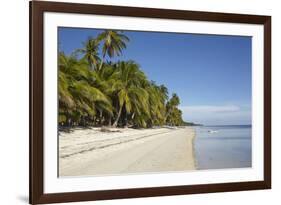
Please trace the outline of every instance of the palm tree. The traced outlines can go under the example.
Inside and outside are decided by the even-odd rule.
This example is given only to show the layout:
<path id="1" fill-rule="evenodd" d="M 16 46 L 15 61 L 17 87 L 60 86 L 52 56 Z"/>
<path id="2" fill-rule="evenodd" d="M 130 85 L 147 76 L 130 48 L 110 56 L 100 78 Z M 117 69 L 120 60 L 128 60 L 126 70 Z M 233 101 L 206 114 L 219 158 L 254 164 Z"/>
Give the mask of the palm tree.
<path id="1" fill-rule="evenodd" d="M 159 87 L 161 94 L 162 97 L 164 101 L 168 101 L 167 100 L 169 96 L 168 95 L 168 88 L 164 85 L 160 85 Z"/>
<path id="2" fill-rule="evenodd" d="M 99 46 L 99 42 L 98 40 L 91 37 L 89 37 L 87 41 L 83 43 L 83 48 L 77 49 L 76 52 L 78 53 L 80 53 L 84 56 L 81 58 L 86 59 L 91 69 L 93 70 L 98 67 L 97 66 L 100 61 L 99 52 L 98 54 Z"/>
<path id="3" fill-rule="evenodd" d="M 146 121 L 147 126 L 152 126 L 155 124 L 161 124 L 162 119 L 161 121 L 163 115 L 164 115 L 163 111 L 165 111 L 164 107 L 165 109 L 164 103 L 161 98 L 159 87 L 154 83 L 156 82 L 150 82 L 145 88 L 147 91 L 149 95 L 148 104 L 149 102 L 149 113 L 148 117 Z"/>
<path id="4" fill-rule="evenodd" d="M 113 95 L 113 90 L 111 85 L 114 80 L 113 78 L 112 80 L 112 76 L 115 71 L 113 65 L 107 64 L 105 64 L 103 68 L 103 69 L 93 72 L 93 79 L 95 79 L 92 84 L 92 86 L 93 86 L 103 91 L 103 92 L 111 101 L 112 103 Z M 108 125 L 111 126 L 111 122 L 113 115 L 112 113 L 106 113 L 106 116 L 108 121 Z M 104 115 L 103 114 L 104 109 L 100 109 L 100 116 Z M 112 112 L 115 112 L 115 110 L 113 106 L 112 108 Z"/>
<path id="5" fill-rule="evenodd" d="M 178 122 L 182 120 L 181 116 L 182 114 L 177 107 L 180 103 L 180 100 L 177 94 L 173 93 L 171 99 L 167 102 L 166 107 L 166 122 L 173 125 L 179 124 Z"/>
<path id="6" fill-rule="evenodd" d="M 94 75 L 94 71 L 88 70 L 88 64 L 84 62 L 84 60 L 79 61 L 73 57 L 68 57 L 63 54 L 60 54 L 59 59 L 59 99 L 60 107 L 64 109 L 62 112 L 66 114 L 67 121 L 71 116 L 76 118 L 76 121 L 80 121 L 82 117 L 83 118 L 88 117 L 92 117 L 96 115 L 97 111 L 102 109 L 110 115 L 112 115 L 113 111 L 111 101 L 101 90 L 93 86 L 95 80 Z"/>
<path id="7" fill-rule="evenodd" d="M 68 57 L 62 52 L 59 53 L 58 66 L 58 77 L 59 83 L 58 87 L 59 107 L 59 122 L 63 124 L 64 122 L 69 125 L 70 125 L 70 121 L 69 120 L 71 112 L 75 109 L 76 105 L 75 99 L 74 98 L 69 90 L 69 89 L 72 84 L 74 79 L 69 74 L 76 62 L 74 58 L 72 56 Z"/>
<path id="8" fill-rule="evenodd" d="M 121 31 L 106 30 L 97 36 L 97 41 L 103 41 L 102 52 L 102 59 L 101 63 L 99 67 L 99 71 L 102 68 L 106 54 L 111 58 L 115 56 L 117 56 L 121 55 L 123 49 L 126 48 L 126 44 L 129 40 L 129 38 L 125 35 L 120 32 Z"/>
<path id="9" fill-rule="evenodd" d="M 116 100 L 117 100 L 118 110 L 116 118 L 114 124 L 112 125 L 116 127 L 118 123 L 123 109 L 127 115 L 132 113 L 133 108 L 136 110 L 141 107 L 147 110 L 149 109 L 147 102 L 148 98 L 148 94 L 146 90 L 141 87 L 142 82 L 147 80 L 144 74 L 139 68 L 139 67 L 136 63 L 132 61 L 127 62 L 119 62 L 117 66 L 116 72 L 112 75 L 112 83 L 111 85 L 114 91 Z"/>
<path id="10" fill-rule="evenodd" d="M 169 111 L 174 108 L 178 106 L 180 104 L 180 100 L 178 96 L 176 95 L 178 94 L 173 93 L 171 98 L 167 103 L 167 114 L 169 114 Z"/>

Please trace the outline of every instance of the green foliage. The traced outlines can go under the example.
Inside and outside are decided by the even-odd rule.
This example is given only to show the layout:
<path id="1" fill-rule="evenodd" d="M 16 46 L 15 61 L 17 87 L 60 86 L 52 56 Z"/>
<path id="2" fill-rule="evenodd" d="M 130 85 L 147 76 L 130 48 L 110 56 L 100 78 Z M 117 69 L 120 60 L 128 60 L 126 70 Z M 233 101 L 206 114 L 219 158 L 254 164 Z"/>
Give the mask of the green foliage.
<path id="1" fill-rule="evenodd" d="M 97 66 L 100 61 L 100 59 L 98 51 L 99 45 L 99 41 L 93 38 L 89 37 L 87 41 L 83 43 L 83 48 L 77 49 L 75 52 L 79 54 L 79 53 L 83 55 L 83 59 L 87 60 L 88 63 L 91 69 L 97 68 Z"/>
<path id="2" fill-rule="evenodd" d="M 102 49 L 103 57 L 107 54 L 110 58 L 111 58 L 117 55 L 118 56 L 120 56 L 122 54 L 122 50 L 126 48 L 126 43 L 129 42 L 129 38 L 118 31 L 109 30 L 105 30 L 105 31 L 98 35 L 97 39 L 100 43 L 101 40 L 103 43 Z"/>
<path id="3" fill-rule="evenodd" d="M 99 67 L 100 70 L 102 68 L 105 56 L 107 55 L 111 58 L 115 56 L 119 56 L 122 54 L 122 50 L 126 48 L 126 43 L 129 42 L 129 38 L 125 35 L 124 35 L 119 31 L 110 30 L 106 30 L 97 36 L 97 42 L 103 42 L 102 51 L 102 61 Z"/>
<path id="4" fill-rule="evenodd" d="M 62 51 L 59 55 L 58 75 L 59 81 L 58 91 L 59 97 L 59 124 L 65 126 L 72 126 L 76 125 L 85 126 L 98 126 L 102 125 L 119 126 L 148 127 L 166 125 L 176 126 L 183 125 L 182 112 L 178 108 L 180 101 L 179 97 L 175 94 L 168 100 L 168 89 L 163 85 L 158 85 L 154 82 L 150 81 L 137 63 L 133 61 L 121 61 L 114 63 L 104 63 L 105 56 L 112 57 L 121 55 L 129 39 L 119 31 L 106 30 L 95 38 L 90 37 L 83 45 L 83 48 L 75 50 L 74 55 L 66 56 Z M 99 56 L 99 46 L 101 46 L 102 53 L 102 57 Z M 80 55 L 80 58 L 76 57 Z"/>
<path id="5" fill-rule="evenodd" d="M 109 115 L 113 115 L 113 109 L 111 101 L 99 88 L 92 86 L 94 79 L 94 71 L 87 68 L 87 64 L 81 60 L 76 60 L 73 56 L 69 57 L 65 56 L 62 52 L 59 55 L 59 84 L 58 88 L 59 98 L 60 115 L 66 117 L 64 118 L 61 117 L 59 121 L 65 124 L 73 123 L 78 124 L 84 124 L 85 118 L 92 119 L 102 110 Z"/>
<path id="6" fill-rule="evenodd" d="M 182 111 L 177 108 L 177 107 L 180 103 L 180 100 L 177 94 L 173 93 L 171 98 L 167 103 L 166 107 L 167 111 L 166 119 L 166 123 L 173 126 L 179 126 L 183 124 L 185 122 L 182 119 Z"/>

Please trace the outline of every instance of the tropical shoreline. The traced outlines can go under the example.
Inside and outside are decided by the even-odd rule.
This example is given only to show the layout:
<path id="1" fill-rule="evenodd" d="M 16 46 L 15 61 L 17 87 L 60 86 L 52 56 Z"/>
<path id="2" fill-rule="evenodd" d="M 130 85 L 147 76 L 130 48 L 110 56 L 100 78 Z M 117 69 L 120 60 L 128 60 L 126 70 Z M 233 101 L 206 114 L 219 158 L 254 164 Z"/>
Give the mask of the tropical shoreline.
<path id="1" fill-rule="evenodd" d="M 150 128 L 156 126 L 170 125 L 171 126 L 182 126 L 190 124 L 183 120 L 182 112 L 179 108 L 180 102 L 180 97 L 173 91 L 170 95 L 168 88 L 163 84 L 158 84 L 147 76 L 138 62 L 134 60 L 120 60 L 111 61 L 115 57 L 120 57 L 122 54 L 122 50 L 126 48 L 130 40 L 122 31 L 110 30 L 102 30 L 94 36 L 90 36 L 86 41 L 82 42 L 82 47 L 76 48 L 69 54 L 59 49 L 58 62 L 58 74 L 59 84 L 58 88 L 59 100 L 58 125 L 65 128 L 69 127 L 80 126 L 84 127 L 93 126 L 127 127 L 142 128 Z"/>
<path id="2" fill-rule="evenodd" d="M 86 129 L 76 128 L 70 132 L 60 132 L 59 139 L 59 176 L 77 176 L 108 175 L 131 174 L 139 173 L 184 171 L 196 169 L 196 162 L 194 148 L 195 129 L 191 126 L 175 127 L 164 126 L 162 127 L 141 129 L 123 128 L 109 128 L 105 131 L 100 128 L 90 128 Z"/>

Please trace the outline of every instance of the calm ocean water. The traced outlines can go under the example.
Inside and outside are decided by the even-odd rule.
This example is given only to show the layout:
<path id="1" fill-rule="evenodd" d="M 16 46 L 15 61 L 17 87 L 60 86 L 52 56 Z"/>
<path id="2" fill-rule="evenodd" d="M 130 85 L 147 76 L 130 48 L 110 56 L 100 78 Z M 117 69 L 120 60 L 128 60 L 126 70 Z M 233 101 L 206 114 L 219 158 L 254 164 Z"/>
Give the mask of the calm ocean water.
<path id="1" fill-rule="evenodd" d="M 195 155 L 197 162 L 197 168 L 202 170 L 203 169 L 210 169 L 233 168 L 240 168 L 251 167 L 252 149 L 252 145 L 251 135 L 252 130 L 251 125 L 234 125 L 230 126 L 208 126 L 196 127 L 195 150 Z"/>

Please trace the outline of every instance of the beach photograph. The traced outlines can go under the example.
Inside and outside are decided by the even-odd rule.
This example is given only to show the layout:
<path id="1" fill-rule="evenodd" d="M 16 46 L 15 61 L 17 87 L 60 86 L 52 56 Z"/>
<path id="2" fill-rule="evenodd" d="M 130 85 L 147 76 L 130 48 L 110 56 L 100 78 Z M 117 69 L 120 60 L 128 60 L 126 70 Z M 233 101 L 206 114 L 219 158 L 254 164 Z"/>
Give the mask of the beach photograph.
<path id="1" fill-rule="evenodd" d="M 58 177 L 76 177 L 181 172 L 229 169 L 243 169 L 252 167 L 252 38 L 248 36 L 220 35 L 143 31 L 138 31 L 85 28 L 58 27 L 58 140 Z"/>

